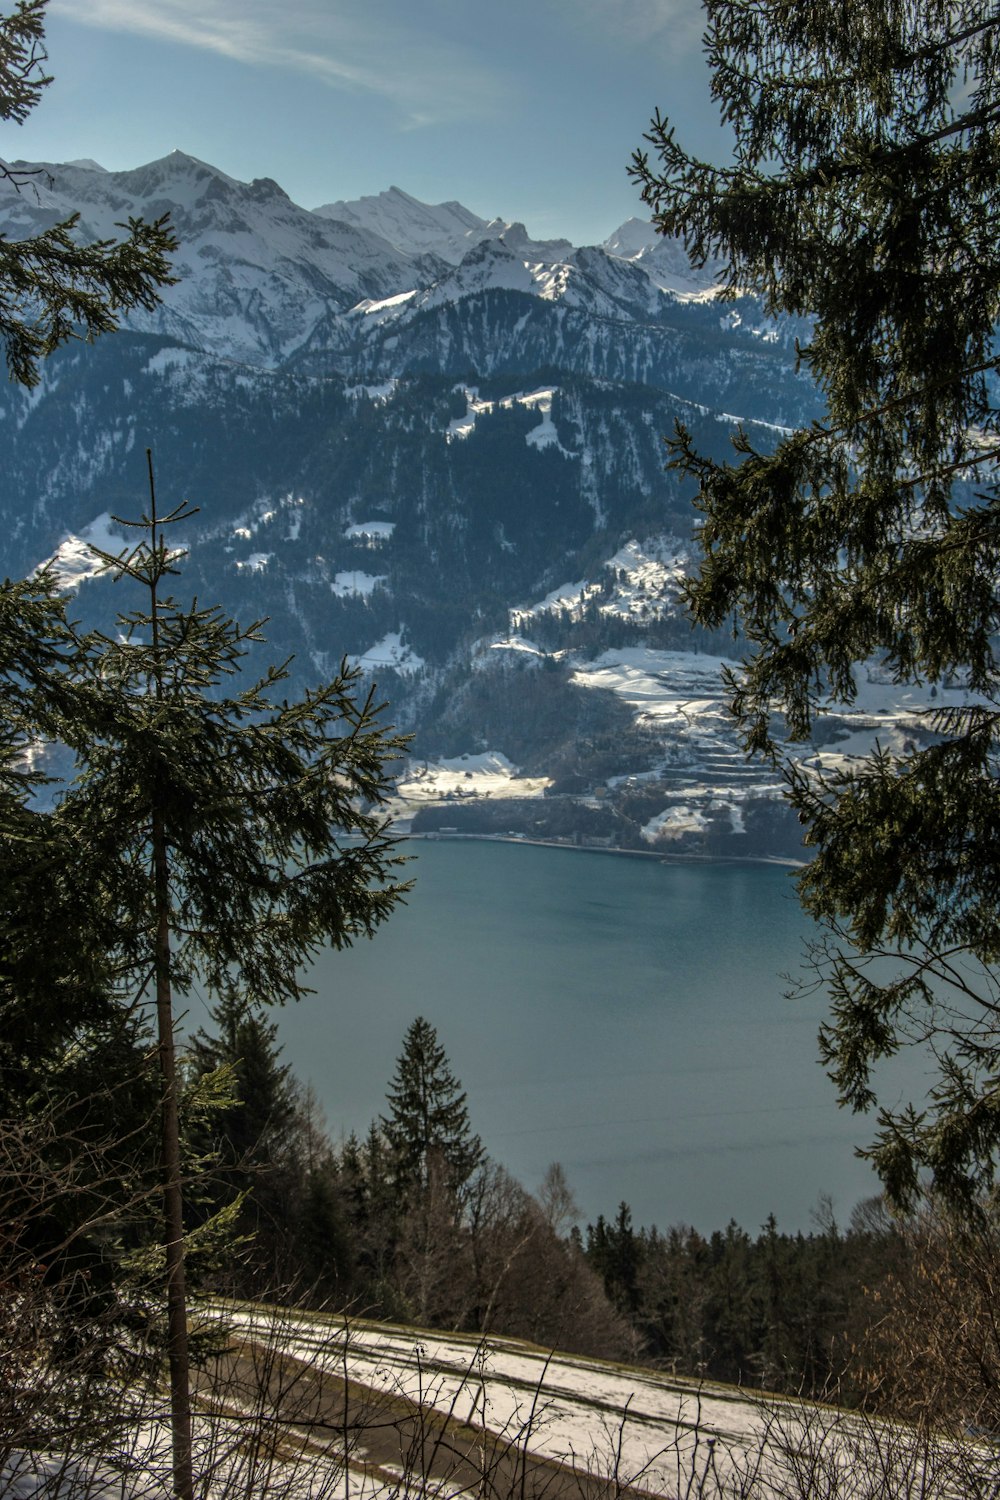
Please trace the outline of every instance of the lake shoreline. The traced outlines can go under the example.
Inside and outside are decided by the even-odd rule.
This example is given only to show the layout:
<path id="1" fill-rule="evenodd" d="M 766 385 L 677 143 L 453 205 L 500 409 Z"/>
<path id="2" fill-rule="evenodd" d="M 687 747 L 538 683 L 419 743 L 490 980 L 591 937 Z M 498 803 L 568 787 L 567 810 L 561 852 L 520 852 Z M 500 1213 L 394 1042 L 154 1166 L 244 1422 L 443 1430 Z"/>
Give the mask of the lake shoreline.
<path id="1" fill-rule="evenodd" d="M 403 841 L 417 841 L 457 843 L 475 842 L 504 844 L 564 850 L 568 852 L 615 856 L 670 865 L 727 866 L 760 866 L 793 870 L 804 868 L 807 861 L 784 856 L 703 854 L 692 852 L 676 853 L 654 850 L 637 850 L 586 844 L 575 844 L 552 839 L 484 833 L 444 833 L 437 831 L 408 832 L 400 836 Z"/>

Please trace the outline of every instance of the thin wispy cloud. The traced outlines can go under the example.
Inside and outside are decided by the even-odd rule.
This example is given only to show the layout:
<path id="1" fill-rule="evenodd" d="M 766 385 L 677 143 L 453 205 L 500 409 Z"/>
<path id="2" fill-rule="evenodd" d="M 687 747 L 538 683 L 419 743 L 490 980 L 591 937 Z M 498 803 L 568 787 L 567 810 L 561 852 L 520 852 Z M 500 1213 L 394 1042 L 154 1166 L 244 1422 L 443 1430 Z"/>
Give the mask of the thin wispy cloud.
<path id="1" fill-rule="evenodd" d="M 404 125 L 417 126 L 485 116 L 498 105 L 503 91 L 499 79 L 472 54 L 439 35 L 429 39 L 424 29 L 413 26 L 413 8 L 398 0 L 385 0 L 376 7 L 371 0 L 288 0 L 279 7 L 271 0 L 54 0 L 50 9 L 77 23 L 114 32 L 135 34 L 184 45 L 258 67 L 290 69 L 319 79 L 332 87 L 376 94 L 394 105 Z"/>
<path id="2" fill-rule="evenodd" d="M 567 22 L 577 28 L 585 28 L 592 37 L 602 36 L 617 46 L 652 48 L 666 56 L 698 51 L 705 24 L 705 15 L 700 0 L 548 0 L 565 11 Z"/>

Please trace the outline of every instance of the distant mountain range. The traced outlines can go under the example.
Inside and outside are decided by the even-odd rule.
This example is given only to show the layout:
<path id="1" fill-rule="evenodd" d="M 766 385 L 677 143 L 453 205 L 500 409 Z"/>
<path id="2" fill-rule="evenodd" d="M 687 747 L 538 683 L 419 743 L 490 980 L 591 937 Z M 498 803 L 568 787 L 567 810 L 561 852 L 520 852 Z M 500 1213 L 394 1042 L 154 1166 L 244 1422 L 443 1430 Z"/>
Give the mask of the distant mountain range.
<path id="1" fill-rule="evenodd" d="M 330 671 L 346 653 L 376 679 L 396 722 L 417 734 L 398 809 L 422 826 L 576 839 L 667 852 L 790 853 L 798 846 L 769 777 L 743 764 L 725 713 L 719 663 L 739 650 L 730 638 L 694 637 L 678 605 L 678 584 L 695 549 L 690 487 L 665 469 L 662 436 L 683 419 L 706 451 L 723 453 L 739 420 L 763 443 L 818 413 L 815 392 L 795 364 L 795 326 L 770 320 L 750 298 L 719 302 L 712 269 L 692 270 L 682 249 L 634 218 L 596 248 L 532 239 L 520 222 L 481 219 L 456 202 L 427 206 L 399 189 L 307 211 L 268 178 L 244 184 L 178 151 L 137 170 L 110 174 L 92 162 L 14 165 L 36 173 L 21 191 L 0 182 L 0 234 L 21 239 L 79 210 L 81 235 L 108 238 L 127 217 L 169 215 L 181 245 L 162 308 L 130 316 L 126 331 L 90 346 L 73 344 L 50 360 L 38 391 L 8 387 L 0 398 L 6 458 L 0 492 L 6 571 L 19 575 L 55 554 L 83 619 L 105 620 L 122 603 L 109 581 L 92 578 L 79 539 L 115 535 L 108 516 L 142 509 L 144 448 L 152 446 L 164 500 L 186 496 L 203 508 L 189 529 L 188 587 L 243 616 L 270 615 L 271 655 L 293 653 L 302 680 Z M 916 735 L 915 704 L 875 681 L 842 736 Z"/>

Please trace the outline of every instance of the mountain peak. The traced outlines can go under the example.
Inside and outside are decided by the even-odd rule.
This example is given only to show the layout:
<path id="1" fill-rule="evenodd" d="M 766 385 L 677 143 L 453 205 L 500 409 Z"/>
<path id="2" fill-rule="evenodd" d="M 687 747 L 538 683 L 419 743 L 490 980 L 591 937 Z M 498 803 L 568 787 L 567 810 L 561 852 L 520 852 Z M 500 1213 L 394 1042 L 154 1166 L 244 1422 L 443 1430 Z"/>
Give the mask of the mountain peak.
<path id="1" fill-rule="evenodd" d="M 487 228 L 487 222 L 454 200 L 435 205 L 425 203 L 394 185 L 380 193 L 353 200 L 339 200 L 321 206 L 314 211 L 322 217 L 334 219 L 379 235 L 400 253 L 409 256 L 432 254 L 454 265 L 461 261 L 472 245 L 499 232 Z"/>

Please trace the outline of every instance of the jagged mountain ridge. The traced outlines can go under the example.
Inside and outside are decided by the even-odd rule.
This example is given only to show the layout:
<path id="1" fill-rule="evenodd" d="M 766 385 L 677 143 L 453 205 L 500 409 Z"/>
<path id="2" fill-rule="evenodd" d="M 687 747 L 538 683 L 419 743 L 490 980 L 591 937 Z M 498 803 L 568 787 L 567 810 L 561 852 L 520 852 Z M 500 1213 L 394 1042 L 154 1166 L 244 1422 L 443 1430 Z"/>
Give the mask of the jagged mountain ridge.
<path id="1" fill-rule="evenodd" d="M 437 257 L 406 256 L 372 231 L 313 214 L 295 204 L 271 178 L 243 184 L 207 164 L 177 151 L 132 171 L 108 172 L 94 164 L 13 164 L 13 172 L 32 174 L 20 191 L 10 180 L 0 181 L 0 230 L 10 238 L 23 238 L 80 210 L 80 234 L 90 239 L 114 237 L 128 217 L 158 218 L 168 213 L 180 244 L 174 264 L 179 284 L 165 291 L 162 307 L 151 313 L 140 310 L 128 318 L 130 328 L 164 333 L 225 356 L 268 365 L 279 363 L 308 335 L 317 320 L 331 309 L 343 311 L 367 297 L 386 297 L 434 277 L 446 267 Z"/>
<path id="2" fill-rule="evenodd" d="M 794 327 L 772 324 L 750 300 L 721 304 L 649 227 L 630 220 L 602 248 L 533 241 L 518 223 L 480 220 L 456 203 L 426 206 L 398 190 L 309 213 L 266 179 L 247 184 L 176 152 L 132 173 L 108 173 L 91 162 L 48 168 L 33 190 L 0 192 L 0 232 L 18 237 L 80 208 L 83 233 L 105 235 L 127 215 L 169 213 L 179 237 L 178 281 L 157 313 L 135 317 L 121 335 L 59 352 L 34 393 L 10 387 L 0 400 L 7 461 L 0 496 L 8 572 L 22 573 L 53 554 L 75 591 L 75 612 L 105 626 L 117 600 L 109 582 L 91 577 L 76 537 L 113 534 L 106 516 L 141 510 L 145 446 L 153 447 L 164 504 L 185 495 L 203 506 L 184 538 L 191 551 L 184 585 L 244 617 L 269 614 L 270 656 L 292 654 L 301 680 L 331 671 L 345 653 L 377 680 L 401 726 L 415 729 L 425 772 L 408 801 L 431 815 L 437 766 L 460 766 L 461 792 L 476 791 L 482 757 L 489 761 L 493 801 L 442 794 L 445 821 L 507 826 L 650 846 L 746 848 L 751 823 L 773 838 L 773 788 L 743 768 L 724 714 L 718 661 L 738 649 L 727 636 L 693 638 L 679 604 L 678 583 L 693 549 L 690 489 L 665 469 L 662 435 L 684 420 L 702 447 L 721 454 L 740 418 L 765 443 L 817 412 L 815 393 L 795 367 Z M 457 234 L 474 240 L 458 260 Z M 496 799 L 496 766 L 508 794 Z"/>
<path id="3" fill-rule="evenodd" d="M 573 249 L 569 240 L 534 241 L 528 235 L 524 225 L 497 217 L 487 221 L 453 200 L 434 206 L 422 203 L 394 185 L 385 192 L 350 201 L 341 200 L 321 206 L 314 211 L 319 215 L 364 228 L 383 237 L 403 254 L 433 254 L 454 265 L 458 265 L 468 252 L 483 241 L 503 237 L 508 243 L 524 247 L 525 257 L 537 260 L 557 260 Z"/>

